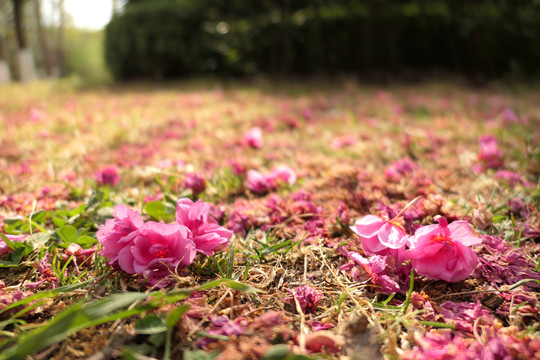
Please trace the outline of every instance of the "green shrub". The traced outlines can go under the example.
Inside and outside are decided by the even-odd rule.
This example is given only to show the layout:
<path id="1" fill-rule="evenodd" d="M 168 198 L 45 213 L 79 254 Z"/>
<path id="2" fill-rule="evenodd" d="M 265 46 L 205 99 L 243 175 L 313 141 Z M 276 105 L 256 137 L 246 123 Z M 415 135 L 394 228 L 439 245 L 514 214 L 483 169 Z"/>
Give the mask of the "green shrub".
<path id="1" fill-rule="evenodd" d="M 115 77 L 122 79 L 138 77 L 167 78 L 214 72 L 221 74 L 243 74 L 255 72 L 274 74 L 302 74 L 307 75 L 345 73 L 369 74 L 373 72 L 398 73 L 411 70 L 421 73 L 427 68 L 495 78 L 503 75 L 540 76 L 540 3 L 522 0 L 477 1 L 459 0 L 368 0 L 364 1 L 344 0 L 260 0 L 130 0 L 122 14 L 112 19 L 106 30 L 106 52 L 107 62 Z"/>

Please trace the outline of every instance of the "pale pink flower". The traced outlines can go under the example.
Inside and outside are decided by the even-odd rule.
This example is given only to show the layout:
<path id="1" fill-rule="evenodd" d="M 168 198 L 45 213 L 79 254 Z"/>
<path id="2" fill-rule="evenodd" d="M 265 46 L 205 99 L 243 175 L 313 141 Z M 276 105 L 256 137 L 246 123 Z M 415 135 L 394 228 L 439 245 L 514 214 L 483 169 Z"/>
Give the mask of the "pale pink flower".
<path id="1" fill-rule="evenodd" d="M 472 272 L 477 264 L 477 254 L 467 246 L 479 244 L 483 241 L 473 234 L 470 224 L 465 221 L 456 221 L 448 225 L 447 220 L 443 217 L 438 217 L 436 220 L 439 224 L 424 226 L 416 230 L 414 236 L 409 239 L 409 245 L 410 249 L 404 252 L 403 257 L 406 259 L 411 259 L 411 264 L 417 273 L 433 280 L 444 280 L 450 282 L 457 282 L 466 279 Z"/>
<path id="2" fill-rule="evenodd" d="M 97 239 L 101 243 L 102 247 L 101 255 L 109 259 L 109 264 L 113 265 L 119 263 L 119 253 L 130 253 L 130 249 L 138 233 L 139 228 L 143 225 L 143 221 L 141 215 L 136 211 L 130 209 L 122 203 L 114 207 L 114 218 L 107 220 L 105 224 L 100 226 L 96 234 Z M 125 265 L 131 270 L 132 265 Z M 120 263 L 120 267 L 125 271 L 124 267 Z"/>
<path id="3" fill-rule="evenodd" d="M 388 264 L 388 257 L 386 256 L 372 255 L 371 257 L 367 258 L 356 252 L 348 252 L 343 249 L 341 251 L 348 257 L 361 267 L 370 278 L 372 283 L 380 287 L 381 290 L 389 294 L 399 292 L 400 288 L 396 281 L 392 279 L 388 272 L 389 267 Z M 362 274 L 357 272 L 351 271 L 353 278 L 357 278 L 358 281 L 362 278 Z M 341 267 L 345 270 L 349 267 L 347 264 Z"/>
<path id="4" fill-rule="evenodd" d="M 501 112 L 501 116 L 503 120 L 504 124 L 514 124 L 519 122 L 519 119 L 515 112 L 512 109 L 506 108 Z"/>
<path id="5" fill-rule="evenodd" d="M 158 288 L 162 288 L 171 285 L 174 281 L 174 274 L 176 274 L 176 270 L 178 263 L 177 259 L 171 258 L 156 258 L 150 262 L 147 266 L 141 273 L 141 274 L 148 285 L 157 287 Z"/>
<path id="6" fill-rule="evenodd" d="M 120 176 L 116 167 L 114 166 L 108 166 L 104 168 L 99 170 L 95 173 L 95 178 L 98 184 L 101 185 L 105 185 L 114 187 L 118 184 L 120 180 Z"/>
<path id="7" fill-rule="evenodd" d="M 2 238 L 0 238 L 0 256 L 5 255 L 12 252 L 13 250 L 6 244 Z M 16 235 L 2 234 L 5 235 L 10 241 L 15 242 L 21 242 L 25 241 L 26 235 Z"/>
<path id="8" fill-rule="evenodd" d="M 520 174 L 513 172 L 505 170 L 500 170 L 495 174 L 494 178 L 497 179 L 501 180 L 505 182 L 513 189 L 516 185 L 520 184 L 526 187 L 532 187 L 535 185 L 522 178 Z"/>
<path id="9" fill-rule="evenodd" d="M 187 198 L 183 198 L 177 201 L 176 216 L 177 223 L 185 226 L 192 232 L 192 239 L 195 245 L 196 251 L 205 255 L 211 255 L 215 252 L 227 246 L 232 235 L 231 231 L 219 225 L 213 218 L 208 215 L 211 205 L 200 200 L 194 203 L 193 201 Z"/>
<path id="10" fill-rule="evenodd" d="M 405 176 L 411 174 L 418 169 L 418 164 L 411 160 L 407 158 L 403 158 L 396 161 L 390 166 L 385 169 L 385 176 L 388 180 L 393 181 L 399 181 Z"/>
<path id="11" fill-rule="evenodd" d="M 331 141 L 330 147 L 335 150 L 337 149 L 341 149 L 341 148 L 354 145 L 357 141 L 354 135 L 345 135 L 345 136 L 336 138 Z"/>
<path id="12" fill-rule="evenodd" d="M 276 185 L 275 183 L 275 179 L 273 176 L 264 174 L 256 170 L 249 170 L 247 173 L 247 182 L 246 184 L 248 189 L 254 193 L 259 194 L 263 194 L 270 191 L 275 189 Z"/>
<path id="13" fill-rule="evenodd" d="M 386 217 L 372 215 L 368 215 L 357 221 L 350 229 L 361 238 L 362 246 L 367 255 L 390 255 L 397 259 L 404 248 L 407 241 L 407 237 L 402 226 L 398 223 Z"/>
<path id="14" fill-rule="evenodd" d="M 296 304 L 295 297 L 298 302 L 301 309 L 304 314 L 308 314 L 314 311 L 323 295 L 321 291 L 315 289 L 307 285 L 303 285 L 293 290 L 288 290 L 292 297 L 288 297 L 283 300 L 291 304 L 296 309 Z"/>
<path id="15" fill-rule="evenodd" d="M 173 273 L 177 267 L 183 268 L 188 266 L 193 260 L 196 254 L 195 245 L 192 239 L 191 233 L 186 226 L 174 223 L 170 224 L 159 223 L 150 221 L 143 224 L 139 230 L 133 246 L 131 246 L 130 251 L 120 254 L 119 258 L 119 262 L 121 266 L 126 272 L 142 274 L 149 269 L 157 268 L 158 263 L 166 265 Z"/>
<path id="16" fill-rule="evenodd" d="M 279 165 L 275 167 L 274 167 L 270 175 L 272 177 L 278 181 L 280 181 L 292 185 L 296 183 L 297 177 L 295 172 L 293 169 L 286 165 Z"/>
<path id="17" fill-rule="evenodd" d="M 499 150 L 497 140 L 495 137 L 488 135 L 483 135 L 479 140 L 480 150 L 478 156 L 479 160 L 488 168 L 496 169 L 503 166 L 502 152 Z"/>
<path id="18" fill-rule="evenodd" d="M 204 178 L 203 177 L 193 173 L 188 173 L 190 174 L 187 174 L 183 184 L 185 188 L 189 189 L 193 190 L 192 191 L 195 196 L 205 190 L 206 186 L 206 182 Z"/>
<path id="19" fill-rule="evenodd" d="M 262 130 L 258 127 L 254 127 L 246 132 L 244 136 L 244 140 L 246 144 L 254 148 L 261 148 L 263 145 L 263 137 Z"/>

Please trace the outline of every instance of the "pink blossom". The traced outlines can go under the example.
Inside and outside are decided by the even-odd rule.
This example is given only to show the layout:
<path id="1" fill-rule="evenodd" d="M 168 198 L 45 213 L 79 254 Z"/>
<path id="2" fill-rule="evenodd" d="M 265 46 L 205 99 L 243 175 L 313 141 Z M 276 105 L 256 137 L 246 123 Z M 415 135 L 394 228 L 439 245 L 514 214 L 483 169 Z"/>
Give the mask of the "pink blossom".
<path id="1" fill-rule="evenodd" d="M 187 198 L 183 198 L 177 201 L 176 216 L 177 223 L 185 226 L 191 231 L 194 244 L 197 252 L 207 255 L 211 255 L 215 252 L 227 246 L 233 232 L 219 225 L 213 218 L 208 215 L 211 205 L 200 200 L 194 203 L 193 201 Z"/>
<path id="2" fill-rule="evenodd" d="M 12 252 L 13 250 L 6 244 L 2 238 L 0 238 L 0 256 L 5 255 Z M 22 242 L 26 239 L 26 235 L 16 235 L 2 234 L 7 237 L 7 239 L 13 242 Z"/>
<path id="3" fill-rule="evenodd" d="M 247 186 L 249 190 L 257 194 L 263 194 L 276 189 L 279 183 L 285 183 L 289 185 L 292 185 L 296 183 L 297 177 L 295 171 L 287 165 L 279 165 L 274 167 L 269 174 L 265 174 L 256 170 L 249 170 L 247 173 Z"/>
<path id="4" fill-rule="evenodd" d="M 340 249 L 348 258 L 352 260 L 358 265 L 359 265 L 365 274 L 370 277 L 373 284 L 380 287 L 382 291 L 389 293 L 389 294 L 399 292 L 400 288 L 398 284 L 388 273 L 388 257 L 384 256 L 374 255 L 368 258 L 367 258 L 356 252 L 348 252 L 344 249 Z M 351 269 L 352 276 L 357 280 L 365 281 L 365 276 L 358 272 L 359 269 Z M 341 269 L 346 270 L 348 266 L 344 265 Z"/>
<path id="5" fill-rule="evenodd" d="M 519 122 L 519 119 L 515 112 L 512 109 L 506 108 L 501 112 L 501 116 L 503 120 L 504 124 L 514 124 Z"/>
<path id="6" fill-rule="evenodd" d="M 293 169 L 286 165 L 278 165 L 272 169 L 271 176 L 278 181 L 292 185 L 295 184 L 297 179 L 295 171 Z"/>
<path id="7" fill-rule="evenodd" d="M 138 233 L 139 228 L 143 225 L 143 221 L 141 215 L 136 211 L 130 209 L 122 203 L 114 207 L 115 214 L 113 219 L 107 220 L 105 224 L 100 226 L 96 234 L 97 239 L 101 243 L 102 247 L 101 255 L 109 259 L 109 263 L 112 265 L 119 263 L 120 267 L 126 272 L 126 268 L 131 269 L 133 266 L 123 262 L 119 258 L 125 258 L 126 254 L 130 254 L 131 248 Z"/>
<path id="8" fill-rule="evenodd" d="M 301 309 L 304 314 L 312 313 L 318 304 L 322 296 L 322 292 L 315 289 L 307 285 L 303 285 L 293 290 L 288 290 L 292 297 L 285 298 L 285 301 L 291 303 L 295 309 L 296 307 L 296 303 L 295 298 L 297 299 Z"/>
<path id="9" fill-rule="evenodd" d="M 480 150 L 478 156 L 478 158 L 482 163 L 485 167 L 495 169 L 499 168 L 503 166 L 502 152 L 499 150 L 497 140 L 495 137 L 488 135 L 483 135 L 479 140 Z"/>
<path id="10" fill-rule="evenodd" d="M 105 185 L 114 187 L 118 184 L 120 180 L 120 176 L 116 167 L 114 166 L 108 166 L 99 170 L 95 173 L 95 178 L 98 184 L 101 185 Z"/>
<path id="11" fill-rule="evenodd" d="M 336 149 L 340 149 L 344 147 L 353 145 L 357 142 L 356 138 L 352 135 L 345 135 L 345 136 L 333 139 L 331 143 L 330 147 L 335 150 Z"/>
<path id="12" fill-rule="evenodd" d="M 406 259 L 411 259 L 411 264 L 417 273 L 433 280 L 444 280 L 450 282 L 457 282 L 463 280 L 469 276 L 477 265 L 477 255 L 468 246 L 479 244 L 483 241 L 473 234 L 470 224 L 465 221 L 456 221 L 448 225 L 447 220 L 443 217 L 438 217 L 436 220 L 439 224 L 424 226 L 416 230 L 414 236 L 408 240 L 410 249 L 405 252 L 403 256 Z"/>
<path id="13" fill-rule="evenodd" d="M 119 259 L 120 264 L 126 272 L 142 274 L 149 269 L 156 268 L 159 263 L 165 264 L 171 272 L 174 272 L 176 267 L 186 267 L 192 262 L 196 254 L 195 245 L 192 239 L 191 232 L 186 226 L 174 223 L 170 224 L 159 223 L 150 221 L 141 226 L 130 252 L 126 252 L 123 257 Z"/>
<path id="14" fill-rule="evenodd" d="M 207 334 L 216 335 L 229 336 L 236 335 L 236 336 L 244 334 L 244 329 L 247 324 L 246 320 L 240 317 L 235 320 L 236 321 L 231 320 L 226 316 L 218 316 L 220 317 L 213 318 L 211 322 L 211 327 Z M 197 345 L 203 349 L 206 349 L 209 344 L 217 340 L 207 337 L 197 343 Z"/>
<path id="15" fill-rule="evenodd" d="M 388 180 L 393 181 L 400 181 L 402 177 L 406 175 L 411 174 L 418 168 L 418 164 L 411 160 L 407 158 L 403 158 L 396 161 L 390 166 L 385 169 L 385 176 Z"/>
<path id="16" fill-rule="evenodd" d="M 168 286 L 172 284 L 178 263 L 177 259 L 171 258 L 157 258 L 152 260 L 144 270 L 142 270 L 141 274 L 148 285 L 157 287 L 158 288 L 162 288 Z"/>
<path id="17" fill-rule="evenodd" d="M 247 131 L 244 136 L 244 140 L 246 144 L 254 148 L 261 148 L 263 145 L 263 136 L 261 128 L 257 127 L 254 127 Z"/>
<path id="18" fill-rule="evenodd" d="M 511 285 L 525 279 L 535 279 L 540 280 L 540 275 L 535 271 L 536 263 L 530 258 L 526 254 L 524 250 L 520 248 L 514 248 L 500 237 L 493 237 L 486 235 L 482 235 L 482 244 L 477 250 L 479 263 L 474 272 L 473 276 L 477 278 L 482 278 L 486 280 L 491 284 L 498 286 L 505 284 Z M 535 282 L 529 282 L 523 285 L 524 289 L 528 291 L 532 287 L 539 287 Z M 524 229 L 523 235 L 527 236 Z"/>
<path id="19" fill-rule="evenodd" d="M 455 325 L 457 329 L 471 333 L 473 332 L 473 325 L 476 319 L 482 318 L 482 323 L 493 324 L 494 320 L 491 316 L 491 312 L 478 301 L 475 303 L 470 303 L 466 302 L 456 303 L 451 301 L 447 301 L 441 304 L 440 305 L 440 311 L 445 320 L 445 322 L 450 323 Z"/>
<path id="20" fill-rule="evenodd" d="M 254 193 L 259 194 L 263 194 L 272 190 L 275 189 L 275 178 L 272 176 L 266 175 L 256 170 L 249 170 L 247 173 L 247 188 Z"/>
<path id="21" fill-rule="evenodd" d="M 191 189 L 193 193 L 195 196 L 205 190 L 206 186 L 206 182 L 204 178 L 203 177 L 193 173 L 188 173 L 184 181 L 184 187 L 188 189 Z"/>
<path id="22" fill-rule="evenodd" d="M 46 118 L 46 115 L 41 111 L 35 108 L 32 108 L 30 111 L 29 117 L 32 123 L 38 123 Z"/>
<path id="23" fill-rule="evenodd" d="M 351 226 L 351 230 L 361 238 L 362 246 L 367 255 L 390 255 L 397 259 L 399 253 L 403 250 L 407 241 L 407 237 L 401 225 L 394 221 L 386 217 L 372 215 L 368 215 L 356 221 L 355 225 Z"/>
<path id="24" fill-rule="evenodd" d="M 520 184 L 526 187 L 530 187 L 534 186 L 533 184 L 523 179 L 521 175 L 517 173 L 505 170 L 500 170 L 495 174 L 494 178 L 497 179 L 501 180 L 505 182 L 512 188 L 513 188 L 518 184 Z"/>
<path id="25" fill-rule="evenodd" d="M 521 198 L 517 197 L 514 198 L 508 201 L 508 206 L 511 213 L 515 215 L 519 215 L 525 220 L 529 218 L 530 211 L 528 207 L 523 201 Z"/>
<path id="26" fill-rule="evenodd" d="M 89 259 L 93 256 L 97 249 L 97 245 L 93 246 L 93 247 L 88 249 L 84 249 L 79 245 L 75 243 L 71 243 L 66 249 L 62 257 L 63 260 L 66 261 L 72 256 L 73 256 L 75 264 L 79 265 L 80 264 L 88 265 Z"/>

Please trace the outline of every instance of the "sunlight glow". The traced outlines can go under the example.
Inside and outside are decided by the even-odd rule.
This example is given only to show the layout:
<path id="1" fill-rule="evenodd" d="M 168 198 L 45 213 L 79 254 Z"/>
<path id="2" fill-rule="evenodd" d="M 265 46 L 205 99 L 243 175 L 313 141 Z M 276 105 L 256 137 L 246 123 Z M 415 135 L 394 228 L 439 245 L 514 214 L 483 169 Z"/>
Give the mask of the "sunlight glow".
<path id="1" fill-rule="evenodd" d="M 98 30 L 103 29 L 110 20 L 112 15 L 112 0 L 65 0 L 65 10 L 71 17 L 73 21 L 73 25 L 78 28 L 82 28 L 92 30 Z"/>

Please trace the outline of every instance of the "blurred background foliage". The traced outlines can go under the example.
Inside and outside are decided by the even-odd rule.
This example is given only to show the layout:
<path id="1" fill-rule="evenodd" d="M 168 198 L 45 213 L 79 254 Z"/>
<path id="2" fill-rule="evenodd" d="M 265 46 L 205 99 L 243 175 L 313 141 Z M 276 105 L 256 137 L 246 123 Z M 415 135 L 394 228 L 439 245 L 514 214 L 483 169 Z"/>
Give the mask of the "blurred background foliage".
<path id="1" fill-rule="evenodd" d="M 100 85 L 111 81 L 110 73 L 106 66 L 104 52 L 104 30 L 88 30 L 76 28 L 64 8 L 64 0 L 0 0 L 0 66 L 6 63 L 11 79 L 0 79 L 0 84 L 15 80 L 24 82 L 38 79 L 70 77 L 73 83 L 85 86 Z M 23 79 L 21 75 L 21 65 L 18 58 L 18 52 L 24 48 L 30 52 L 35 74 L 28 79 Z M 18 7 L 21 15 L 17 17 L 16 7 Z"/>
<path id="2" fill-rule="evenodd" d="M 382 80 L 400 79 L 411 80 L 440 76 L 460 76 L 482 82 L 493 79 L 530 80 L 536 81 L 540 75 L 540 0 L 178 0 L 111 0 L 113 18 L 104 30 L 95 31 L 76 29 L 63 9 L 64 0 L 0 0 L 0 67 L 6 63 L 13 79 L 22 80 L 18 55 L 21 50 L 30 49 L 38 78 L 72 77 L 87 85 L 106 83 L 112 80 L 163 79 L 214 74 L 225 77 L 260 74 L 272 76 L 319 76 L 352 75 L 365 79 Z M 17 26 L 17 7 L 22 15 Z"/>
<path id="3" fill-rule="evenodd" d="M 129 0 L 107 26 L 105 48 L 107 62 L 114 76 L 119 79 L 180 77 L 211 72 L 226 75 L 241 75 L 258 73 L 286 75 L 329 75 L 339 73 L 350 73 L 376 77 L 382 75 L 413 77 L 427 73 L 456 73 L 483 79 L 509 76 L 521 78 L 539 77 L 540 70 L 540 0 L 328 0 Z"/>

